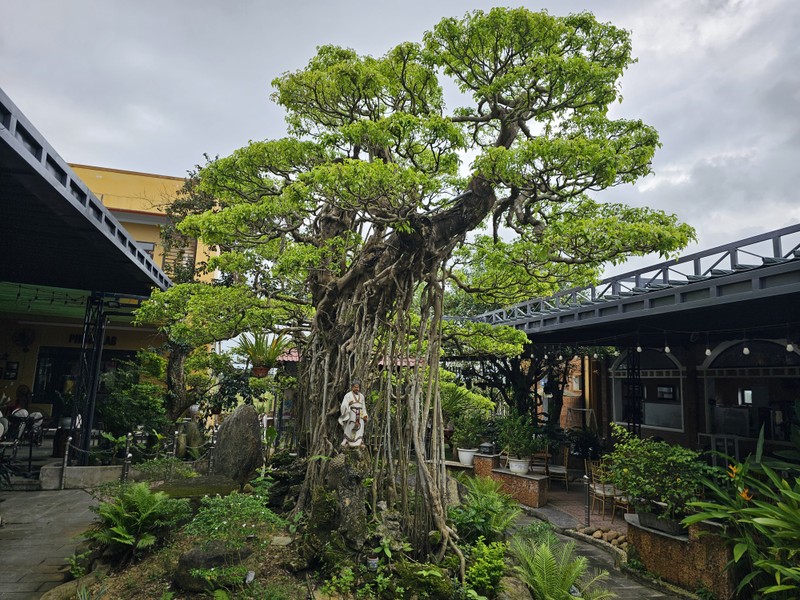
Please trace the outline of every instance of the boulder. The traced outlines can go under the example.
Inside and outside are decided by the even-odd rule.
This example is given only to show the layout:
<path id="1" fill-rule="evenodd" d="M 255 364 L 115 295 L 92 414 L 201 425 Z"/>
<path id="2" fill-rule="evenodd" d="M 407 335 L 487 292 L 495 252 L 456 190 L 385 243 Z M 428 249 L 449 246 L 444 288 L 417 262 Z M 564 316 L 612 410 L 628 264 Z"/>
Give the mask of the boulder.
<path id="1" fill-rule="evenodd" d="M 173 579 L 176 585 L 187 591 L 200 592 L 210 591 L 214 588 L 209 581 L 202 577 L 192 576 L 191 571 L 197 569 L 208 569 L 237 566 L 253 552 L 248 548 L 232 549 L 219 542 L 213 542 L 206 548 L 196 547 L 181 555 Z"/>
<path id="2" fill-rule="evenodd" d="M 525 584 L 520 580 L 516 578 L 508 576 L 504 576 L 500 581 L 499 586 L 500 590 L 496 597 L 499 600 L 533 600 L 530 592 Z"/>
<path id="3" fill-rule="evenodd" d="M 258 415 L 253 405 L 240 405 L 233 413 L 224 420 L 218 431 L 218 436 L 214 453 L 212 474 L 226 476 L 243 485 L 251 479 L 263 464 L 263 454 L 260 427 Z"/>

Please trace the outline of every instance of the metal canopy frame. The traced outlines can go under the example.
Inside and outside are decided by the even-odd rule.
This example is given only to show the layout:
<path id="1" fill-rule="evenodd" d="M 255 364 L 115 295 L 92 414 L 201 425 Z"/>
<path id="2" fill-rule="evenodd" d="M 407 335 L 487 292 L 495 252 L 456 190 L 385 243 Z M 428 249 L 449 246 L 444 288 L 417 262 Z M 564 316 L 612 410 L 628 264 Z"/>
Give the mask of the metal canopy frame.
<path id="1" fill-rule="evenodd" d="M 609 278 L 596 285 L 564 291 L 547 298 L 532 300 L 506 309 L 496 310 L 474 317 L 474 321 L 514 326 L 541 341 L 575 342 L 609 345 L 631 333 L 644 336 L 650 330 L 656 343 L 663 343 L 664 332 L 680 330 L 684 333 L 762 329 L 785 327 L 788 319 L 800 320 L 800 224 L 798 224 Z M 778 337 L 786 331 L 775 330 Z"/>
<path id="2" fill-rule="evenodd" d="M 171 284 L 169 278 L 57 153 L 0 88 L 0 256 L 0 295 L 5 297 L 4 314 L 13 315 L 33 310 L 38 313 L 65 316 L 85 297 L 84 323 L 77 394 L 82 406 L 83 450 L 89 448 L 106 321 L 112 315 L 128 315 L 133 304 L 148 296 L 154 287 L 165 291 Z"/>

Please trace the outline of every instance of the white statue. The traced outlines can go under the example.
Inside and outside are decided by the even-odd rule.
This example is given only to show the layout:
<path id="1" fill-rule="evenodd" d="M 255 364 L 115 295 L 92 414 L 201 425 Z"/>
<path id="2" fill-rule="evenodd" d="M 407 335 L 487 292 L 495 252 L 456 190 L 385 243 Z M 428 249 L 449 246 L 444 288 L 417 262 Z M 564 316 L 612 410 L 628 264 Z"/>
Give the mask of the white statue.
<path id="1" fill-rule="evenodd" d="M 343 399 L 341 404 L 340 411 L 341 415 L 338 420 L 344 431 L 344 438 L 341 445 L 344 447 L 360 447 L 363 443 L 363 436 L 365 427 L 365 423 L 368 419 L 364 395 L 360 391 L 360 381 L 354 380 L 351 385 L 351 391 L 346 394 Z"/>

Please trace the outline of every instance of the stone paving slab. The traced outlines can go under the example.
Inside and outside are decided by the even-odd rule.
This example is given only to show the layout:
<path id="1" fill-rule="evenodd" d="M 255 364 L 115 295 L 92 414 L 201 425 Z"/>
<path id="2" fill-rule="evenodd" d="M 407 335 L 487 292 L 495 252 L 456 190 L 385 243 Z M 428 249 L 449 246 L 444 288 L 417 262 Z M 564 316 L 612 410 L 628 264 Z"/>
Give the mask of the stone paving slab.
<path id="1" fill-rule="evenodd" d="M 3 568 L 0 572 L 0 600 L 36 600 L 45 592 L 62 583 L 68 575 L 69 566 L 67 561 L 80 541 L 80 534 L 93 523 L 95 515 L 88 508 L 96 503 L 91 495 L 82 490 L 65 490 L 61 491 L 10 491 L 1 493 L 0 511 L 4 524 L 0 529 L 0 546 L 3 558 Z"/>

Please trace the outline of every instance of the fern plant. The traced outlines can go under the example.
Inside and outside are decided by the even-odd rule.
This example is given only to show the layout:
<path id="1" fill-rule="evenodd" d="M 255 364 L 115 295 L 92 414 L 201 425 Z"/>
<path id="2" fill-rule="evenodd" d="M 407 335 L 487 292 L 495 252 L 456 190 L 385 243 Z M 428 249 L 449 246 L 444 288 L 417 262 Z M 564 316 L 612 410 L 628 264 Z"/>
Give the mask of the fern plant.
<path id="1" fill-rule="evenodd" d="M 530 589 L 537 600 L 571 600 L 575 598 L 581 598 L 585 600 L 602 600 L 615 597 L 612 592 L 599 587 L 600 583 L 608 577 L 608 573 L 602 570 L 591 576 L 588 572 L 588 560 L 582 556 L 574 556 L 574 541 L 562 544 L 552 535 L 539 544 L 529 539 L 516 537 L 511 541 L 511 551 L 519 563 L 515 568 L 521 579 Z"/>
<path id="2" fill-rule="evenodd" d="M 126 563 L 134 559 L 138 552 L 152 548 L 169 530 L 190 517 L 191 511 L 187 499 L 172 499 L 162 492 L 152 492 L 144 482 L 123 487 L 117 496 L 93 508 L 100 520 L 84 535 L 98 544 L 121 563 Z"/>
<path id="3" fill-rule="evenodd" d="M 518 502 L 508 495 L 501 491 L 501 484 L 489 478 L 483 477 L 459 477 L 459 481 L 465 485 L 467 492 L 461 504 L 451 508 L 448 515 L 456 528 L 460 537 L 469 543 L 474 543 L 481 537 L 488 541 L 499 541 L 503 539 L 505 531 L 513 525 L 521 513 Z"/>

